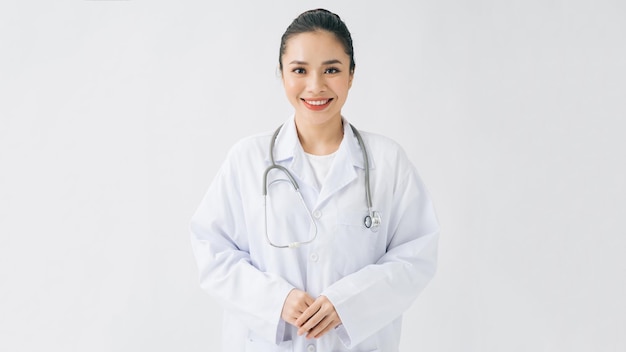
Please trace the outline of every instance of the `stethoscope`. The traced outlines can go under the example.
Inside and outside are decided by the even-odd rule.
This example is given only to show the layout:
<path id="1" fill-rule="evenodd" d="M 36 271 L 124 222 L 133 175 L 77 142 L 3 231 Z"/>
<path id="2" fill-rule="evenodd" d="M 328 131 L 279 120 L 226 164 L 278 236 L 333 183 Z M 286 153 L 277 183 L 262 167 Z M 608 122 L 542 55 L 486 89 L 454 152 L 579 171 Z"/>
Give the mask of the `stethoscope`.
<path id="1" fill-rule="evenodd" d="M 263 183 L 263 188 L 265 220 L 265 235 L 267 240 L 270 245 L 276 248 L 296 248 L 302 245 L 311 243 L 317 238 L 317 226 L 311 212 L 304 201 L 297 182 L 289 170 L 282 166 L 275 163 L 273 152 L 276 139 L 282 127 L 282 124 L 274 133 L 271 139 L 269 152 L 271 163 L 264 172 Z M 278 170 L 284 173 L 293 187 L 302 204 L 306 210 L 308 216 L 314 227 L 314 233 L 312 237 L 305 241 L 297 241 L 282 245 L 273 243 L 268 235 L 267 220 L 267 193 L 268 186 L 267 179 L 268 173 L 273 170 Z M 379 212 L 372 210 L 372 205 L 369 175 L 369 158 L 361 135 L 351 123 L 350 126 L 358 142 L 362 152 L 364 162 L 365 174 L 365 190 L 368 213 L 363 220 L 364 226 L 373 232 L 377 232 L 381 223 L 381 217 Z M 283 179 L 279 179 L 273 182 L 287 181 Z"/>

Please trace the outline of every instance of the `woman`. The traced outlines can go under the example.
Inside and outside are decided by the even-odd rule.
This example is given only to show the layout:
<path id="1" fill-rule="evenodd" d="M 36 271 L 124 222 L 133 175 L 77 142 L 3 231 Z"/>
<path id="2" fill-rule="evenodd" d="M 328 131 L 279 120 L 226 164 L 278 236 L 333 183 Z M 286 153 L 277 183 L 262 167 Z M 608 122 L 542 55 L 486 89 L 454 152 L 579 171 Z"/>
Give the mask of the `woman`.
<path id="1" fill-rule="evenodd" d="M 322 8 L 305 12 L 294 20 L 281 39 L 279 65 L 286 94 L 295 112 L 278 130 L 243 139 L 233 147 L 192 219 L 191 226 L 192 242 L 199 269 L 201 286 L 220 302 L 224 309 L 223 351 L 398 351 L 402 315 L 434 275 L 439 227 L 431 201 L 415 169 L 399 145 L 388 138 L 355 130 L 340 113 L 351 86 L 355 68 L 351 35 L 340 17 Z"/>

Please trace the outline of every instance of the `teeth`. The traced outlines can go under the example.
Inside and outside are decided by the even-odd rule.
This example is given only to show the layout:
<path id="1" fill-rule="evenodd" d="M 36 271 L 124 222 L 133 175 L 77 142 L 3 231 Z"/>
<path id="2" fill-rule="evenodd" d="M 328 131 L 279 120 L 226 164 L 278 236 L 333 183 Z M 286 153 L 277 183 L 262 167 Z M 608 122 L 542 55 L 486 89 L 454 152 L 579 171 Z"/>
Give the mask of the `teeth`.
<path id="1" fill-rule="evenodd" d="M 322 100 L 318 101 L 307 101 L 308 104 L 313 105 L 319 106 L 320 105 L 324 105 L 330 100 Z"/>

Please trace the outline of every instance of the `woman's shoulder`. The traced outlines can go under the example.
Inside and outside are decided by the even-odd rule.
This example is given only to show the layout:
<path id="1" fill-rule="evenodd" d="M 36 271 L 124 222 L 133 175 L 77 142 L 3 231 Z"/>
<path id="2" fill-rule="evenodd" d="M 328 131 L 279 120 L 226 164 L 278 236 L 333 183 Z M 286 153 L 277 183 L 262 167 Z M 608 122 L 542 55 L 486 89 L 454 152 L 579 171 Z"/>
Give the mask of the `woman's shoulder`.
<path id="1" fill-rule="evenodd" d="M 272 136 L 272 131 L 266 131 L 255 134 L 249 135 L 241 138 L 235 142 L 232 146 L 229 155 L 234 153 L 238 154 L 242 153 L 245 154 L 252 153 L 256 151 L 266 151 L 269 146 L 270 140 Z"/>
<path id="2" fill-rule="evenodd" d="M 373 132 L 364 131 L 360 131 L 364 141 L 369 157 L 371 158 L 373 167 L 384 172 L 392 171 L 399 176 L 417 172 L 415 164 L 411 159 L 406 151 L 405 147 L 392 137 Z"/>
<path id="3" fill-rule="evenodd" d="M 394 139 L 388 136 L 373 132 L 365 131 L 359 131 L 363 137 L 364 141 L 366 144 L 369 152 L 370 150 L 375 153 L 396 154 L 405 154 L 404 147 L 398 142 Z"/>

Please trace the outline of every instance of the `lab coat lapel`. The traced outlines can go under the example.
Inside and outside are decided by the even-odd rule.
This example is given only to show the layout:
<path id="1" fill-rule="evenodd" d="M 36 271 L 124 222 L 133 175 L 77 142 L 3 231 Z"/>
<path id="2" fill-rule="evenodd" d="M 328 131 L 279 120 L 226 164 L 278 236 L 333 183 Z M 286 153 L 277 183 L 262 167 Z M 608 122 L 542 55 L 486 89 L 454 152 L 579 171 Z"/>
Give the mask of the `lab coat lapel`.
<path id="1" fill-rule="evenodd" d="M 307 160 L 304 151 L 299 143 L 294 147 L 293 157 L 289 167 L 288 167 L 301 182 L 302 183 L 301 187 L 305 185 L 312 188 L 317 190 L 317 188 L 314 173 L 310 164 Z"/>
<path id="2" fill-rule="evenodd" d="M 331 197 L 347 185 L 354 181 L 358 177 L 357 168 L 363 169 L 362 157 L 360 157 L 360 148 L 357 140 L 352 131 L 348 122 L 344 120 L 344 136 L 336 155 L 332 166 L 322 187 L 316 206 L 321 204 Z"/>
<path id="3" fill-rule="evenodd" d="M 321 204 L 344 187 L 355 180 L 358 176 L 357 169 L 364 170 L 364 165 L 362 152 L 357 139 L 352 130 L 349 123 L 344 118 L 343 122 L 344 130 L 344 137 L 336 154 L 335 159 L 317 198 L 314 202 L 316 207 Z M 293 117 L 286 121 L 278 135 L 275 146 L 274 155 L 276 163 L 287 167 L 297 179 L 301 187 L 305 185 L 316 189 L 315 184 L 315 177 L 312 169 L 306 158 L 297 136 L 295 122 Z M 373 161 L 370 159 L 370 168 L 373 168 Z"/>
<path id="4" fill-rule="evenodd" d="M 307 161 L 303 150 L 298 138 L 294 120 L 293 117 L 284 123 L 277 137 L 274 153 L 275 162 L 288 168 L 297 180 L 301 187 L 305 185 L 315 188 L 315 177 L 310 165 Z"/>

